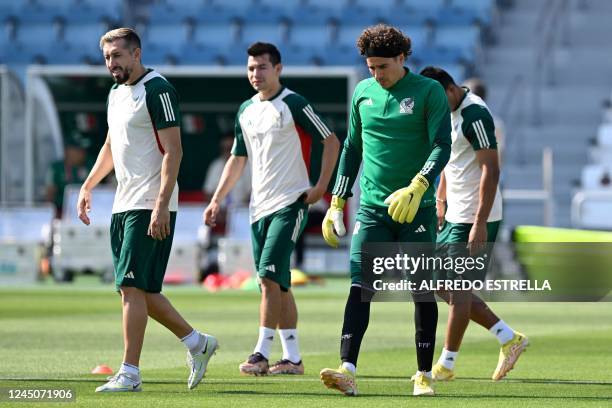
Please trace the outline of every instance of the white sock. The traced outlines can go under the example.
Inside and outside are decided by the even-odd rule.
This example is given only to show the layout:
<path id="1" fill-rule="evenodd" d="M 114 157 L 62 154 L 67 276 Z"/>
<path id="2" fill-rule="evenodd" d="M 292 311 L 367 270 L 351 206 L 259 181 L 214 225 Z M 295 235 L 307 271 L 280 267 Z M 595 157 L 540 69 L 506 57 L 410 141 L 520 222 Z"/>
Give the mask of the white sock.
<path id="1" fill-rule="evenodd" d="M 258 341 L 255 347 L 254 353 L 260 352 L 267 360 L 269 358 L 270 350 L 274 338 L 275 330 L 276 329 L 264 327 L 259 327 L 259 336 Z"/>
<path id="2" fill-rule="evenodd" d="M 119 372 L 127 373 L 127 374 L 140 378 L 139 367 L 123 362 L 120 368 Z"/>
<path id="3" fill-rule="evenodd" d="M 343 362 L 342 365 L 342 367 L 348 370 L 354 375 L 356 374 L 356 366 L 353 364 L 349 362 Z"/>
<path id="4" fill-rule="evenodd" d="M 450 370 L 454 369 L 454 367 L 459 351 L 455 352 L 449 351 L 445 348 L 443 348 L 443 350 L 439 358 L 438 363 L 442 365 L 446 368 Z"/>
<path id="5" fill-rule="evenodd" d="M 500 319 L 496 324 L 492 326 L 489 330 L 492 334 L 496 336 L 500 344 L 502 345 L 510 341 L 514 336 L 514 332 L 512 328 L 507 325 L 504 321 Z"/>
<path id="6" fill-rule="evenodd" d="M 299 350 L 298 337 L 297 333 L 297 329 L 279 329 L 279 333 L 283 351 L 282 359 L 286 359 L 292 362 L 298 364 L 301 360 L 301 356 Z"/>
<path id="7" fill-rule="evenodd" d="M 194 329 L 190 334 L 181 339 L 181 341 L 193 356 L 195 354 L 202 351 L 206 347 L 207 343 L 207 336 L 201 333 Z"/>
<path id="8" fill-rule="evenodd" d="M 430 379 L 432 379 L 432 371 L 422 371 L 420 372 L 424 374 L 423 375 L 429 378 Z"/>

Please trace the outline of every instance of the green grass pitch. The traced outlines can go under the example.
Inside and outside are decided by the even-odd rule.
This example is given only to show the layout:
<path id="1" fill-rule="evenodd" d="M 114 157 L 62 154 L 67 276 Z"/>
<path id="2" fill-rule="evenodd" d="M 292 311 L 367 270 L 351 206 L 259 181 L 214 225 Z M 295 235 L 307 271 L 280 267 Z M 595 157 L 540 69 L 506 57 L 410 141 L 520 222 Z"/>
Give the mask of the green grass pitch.
<path id="1" fill-rule="evenodd" d="M 491 305 L 504 320 L 530 337 L 531 345 L 505 380 L 495 384 L 489 379 L 497 361 L 498 343 L 487 331 L 475 325 L 469 327 L 457 364 L 457 381 L 436 384 L 437 397 L 411 397 L 412 386 L 408 379 L 416 370 L 413 336 L 413 309 L 411 303 L 377 303 L 373 305 L 370 325 L 363 344 L 358 373 L 359 397 L 349 398 L 324 388 L 317 377 L 320 368 L 338 366 L 339 337 L 347 286 L 345 280 L 329 280 L 326 288 L 299 288 L 295 290 L 300 316 L 300 343 L 306 369 L 305 376 L 247 378 L 238 375 L 237 365 L 249 355 L 257 337 L 259 294 L 234 291 L 210 294 L 198 288 L 168 288 L 164 293 L 196 328 L 219 337 L 221 349 L 211 361 L 205 381 L 193 391 L 188 390 L 184 348 L 172 334 L 153 321 L 148 324 L 141 364 L 144 392 L 131 394 L 95 394 L 93 389 L 104 381 L 104 377 L 88 374 L 97 364 L 107 364 L 116 369 L 121 361 L 122 344 L 120 302 L 110 287 L 79 285 L 22 289 L 0 288 L 0 387 L 71 388 L 76 391 L 76 403 L 56 404 L 52 406 L 107 407 L 219 407 L 284 407 L 387 406 L 432 407 L 444 406 L 489 407 L 612 406 L 612 305 L 608 303 L 496 303 Z M 440 304 L 436 359 L 442 346 L 447 314 L 446 305 Z M 280 358 L 280 342 L 276 339 L 271 360 Z"/>

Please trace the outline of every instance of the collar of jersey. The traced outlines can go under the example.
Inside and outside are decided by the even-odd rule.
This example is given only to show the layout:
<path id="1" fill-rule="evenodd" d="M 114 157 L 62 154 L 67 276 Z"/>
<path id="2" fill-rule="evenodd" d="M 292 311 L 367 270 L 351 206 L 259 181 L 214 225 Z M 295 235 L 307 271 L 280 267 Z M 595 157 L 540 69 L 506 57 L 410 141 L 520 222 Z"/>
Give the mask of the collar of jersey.
<path id="1" fill-rule="evenodd" d="M 259 101 L 262 102 L 267 102 L 271 101 L 275 99 L 284 91 L 285 87 L 281 85 L 281 87 L 279 91 L 275 95 L 268 99 L 263 100 L 258 94 L 258 97 Z"/>
<path id="2" fill-rule="evenodd" d="M 134 86 L 138 84 L 143 78 L 151 72 L 154 70 L 150 68 L 147 68 L 141 77 L 138 78 L 134 83 L 130 84 L 125 84 L 128 86 Z"/>
<path id="3" fill-rule="evenodd" d="M 462 97 L 456 106 L 454 110 L 453 108 L 453 112 L 457 110 L 462 104 L 470 91 L 471 90 L 467 87 L 463 86 L 461 88 L 465 90 L 465 91 Z"/>

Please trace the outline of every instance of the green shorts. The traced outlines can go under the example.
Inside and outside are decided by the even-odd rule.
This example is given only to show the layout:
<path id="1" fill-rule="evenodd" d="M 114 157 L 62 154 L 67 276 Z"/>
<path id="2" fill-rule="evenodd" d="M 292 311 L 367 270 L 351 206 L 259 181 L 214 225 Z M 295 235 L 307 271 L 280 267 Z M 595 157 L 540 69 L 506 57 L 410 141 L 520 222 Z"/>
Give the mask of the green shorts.
<path id="1" fill-rule="evenodd" d="M 135 287 L 151 293 L 157 293 L 161 292 L 164 277 L 171 250 L 176 219 L 176 212 L 170 212 L 170 223 L 171 231 L 170 236 L 161 241 L 155 240 L 147 235 L 152 212 L 151 210 L 131 210 L 112 215 L 110 231 L 111 235 L 111 246 L 113 258 L 116 290 L 120 291 L 120 287 Z"/>
<path id="2" fill-rule="evenodd" d="M 291 286 L 290 265 L 291 256 L 297 240 L 305 228 L 308 214 L 308 206 L 301 198 L 292 204 L 260 219 L 251 225 L 251 234 L 255 267 L 259 278 L 267 278 L 279 284 L 281 290 L 288 291 Z"/>
<path id="3" fill-rule="evenodd" d="M 402 224 L 396 222 L 388 215 L 387 208 L 380 207 L 360 206 L 356 216 L 356 221 L 352 236 L 350 254 L 350 262 L 351 284 L 358 285 L 362 284 L 362 259 L 364 255 L 362 248 L 363 243 L 390 243 L 394 242 L 407 243 L 435 243 L 436 233 L 436 207 L 425 207 L 419 209 L 412 223 Z"/>
<path id="4" fill-rule="evenodd" d="M 449 257 L 456 259 L 460 257 L 465 258 L 469 257 L 469 253 L 467 247 L 470 232 L 473 224 L 469 223 L 453 223 L 445 221 L 437 237 L 437 252 L 438 256 Z M 483 258 L 484 268 L 472 268 L 463 272 L 459 273 L 455 270 L 440 270 L 436 271 L 436 279 L 446 280 L 453 280 L 457 279 L 466 280 L 484 280 L 490 263 L 492 245 L 488 245 Z M 487 222 L 487 242 L 494 243 L 498 233 L 501 221 Z"/>

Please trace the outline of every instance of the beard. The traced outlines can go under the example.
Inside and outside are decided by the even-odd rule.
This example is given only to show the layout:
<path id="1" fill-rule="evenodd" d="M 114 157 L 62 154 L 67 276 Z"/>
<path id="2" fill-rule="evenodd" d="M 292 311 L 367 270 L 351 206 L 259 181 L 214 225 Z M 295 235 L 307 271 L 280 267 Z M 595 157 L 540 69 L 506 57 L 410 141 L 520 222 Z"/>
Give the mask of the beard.
<path id="1" fill-rule="evenodd" d="M 131 72 L 130 70 L 120 67 L 115 72 L 117 73 L 111 72 L 111 74 L 115 82 L 118 84 L 123 84 L 129 79 Z"/>

